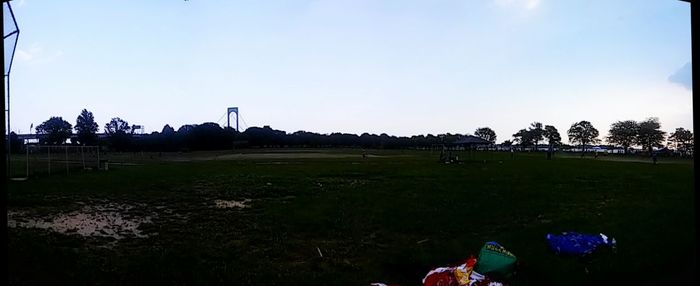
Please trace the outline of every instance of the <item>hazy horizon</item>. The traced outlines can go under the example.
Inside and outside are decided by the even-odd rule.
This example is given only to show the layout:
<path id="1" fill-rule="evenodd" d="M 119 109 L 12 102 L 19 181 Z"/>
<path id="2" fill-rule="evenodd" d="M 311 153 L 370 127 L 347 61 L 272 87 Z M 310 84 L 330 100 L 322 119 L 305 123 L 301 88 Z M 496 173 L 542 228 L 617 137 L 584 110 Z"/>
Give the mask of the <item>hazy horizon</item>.
<path id="1" fill-rule="evenodd" d="M 22 134 L 54 115 L 73 123 L 83 107 L 93 112 L 101 130 L 111 117 L 119 117 L 133 124 L 145 125 L 146 132 L 159 131 L 167 123 L 176 129 L 182 125 L 215 122 L 225 125 L 226 107 L 239 106 L 242 127 L 265 126 L 291 133 L 300 130 L 321 133 L 367 133 L 405 136 L 447 133 L 472 134 L 477 127 L 489 127 L 496 131 L 498 144 L 535 121 L 556 127 L 567 144 L 566 132 L 573 122 L 588 120 L 599 130 L 603 139 L 613 121 L 658 117 L 666 133 L 680 127 L 692 130 L 690 6 L 683 1 L 580 1 L 522 0 L 444 1 L 234 1 L 221 3 L 210 1 L 84 1 L 80 2 L 20 0 L 11 2 L 21 31 L 11 77 L 11 130 Z"/>

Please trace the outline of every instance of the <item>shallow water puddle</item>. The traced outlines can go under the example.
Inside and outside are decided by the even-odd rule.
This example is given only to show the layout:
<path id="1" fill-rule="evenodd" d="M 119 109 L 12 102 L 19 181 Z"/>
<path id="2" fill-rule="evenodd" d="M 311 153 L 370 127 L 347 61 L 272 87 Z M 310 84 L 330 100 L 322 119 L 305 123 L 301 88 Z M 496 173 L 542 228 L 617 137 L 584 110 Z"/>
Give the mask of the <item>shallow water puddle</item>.
<path id="1" fill-rule="evenodd" d="M 141 224 L 152 222 L 150 216 L 139 217 L 127 216 L 112 207 L 98 206 L 93 207 L 87 206 L 78 211 L 66 213 L 60 213 L 44 217 L 36 216 L 24 211 L 8 211 L 8 227 L 13 228 L 35 228 L 51 230 L 59 233 L 68 234 L 74 233 L 86 237 L 111 237 L 117 239 L 122 239 L 128 237 L 136 237 L 143 238 L 147 236 L 138 229 Z"/>
<path id="2" fill-rule="evenodd" d="M 240 201 L 232 200 L 216 200 L 214 201 L 216 208 L 246 208 L 251 207 L 247 204 L 252 200 L 250 199 L 245 199 Z"/>

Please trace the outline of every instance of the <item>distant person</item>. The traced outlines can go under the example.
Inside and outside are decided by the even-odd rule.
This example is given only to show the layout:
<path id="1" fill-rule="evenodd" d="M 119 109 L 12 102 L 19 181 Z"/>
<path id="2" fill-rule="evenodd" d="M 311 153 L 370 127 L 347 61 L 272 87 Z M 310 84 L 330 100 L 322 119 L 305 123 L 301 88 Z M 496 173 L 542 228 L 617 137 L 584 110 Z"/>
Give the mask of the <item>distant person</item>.
<path id="1" fill-rule="evenodd" d="M 514 150 L 511 146 L 510 151 L 511 159 L 514 159 Z"/>
<path id="2" fill-rule="evenodd" d="M 653 152 L 652 157 L 653 164 L 655 164 L 656 166 L 657 162 L 657 153 L 655 152 Z"/>
<path id="3" fill-rule="evenodd" d="M 598 152 L 597 149 L 594 153 L 594 158 L 598 158 Z"/>

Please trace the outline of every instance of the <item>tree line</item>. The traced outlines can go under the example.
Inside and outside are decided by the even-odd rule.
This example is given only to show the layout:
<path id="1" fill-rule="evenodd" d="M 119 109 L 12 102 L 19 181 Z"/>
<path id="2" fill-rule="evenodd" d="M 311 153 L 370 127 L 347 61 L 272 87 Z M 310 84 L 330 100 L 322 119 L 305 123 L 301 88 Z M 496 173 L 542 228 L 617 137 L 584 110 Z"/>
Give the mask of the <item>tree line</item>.
<path id="1" fill-rule="evenodd" d="M 77 118 L 75 127 L 61 117 L 52 117 L 37 126 L 35 131 L 39 136 L 40 144 L 55 145 L 61 144 L 102 145 L 116 151 L 165 151 L 216 150 L 240 147 L 327 147 L 395 148 L 428 148 L 451 143 L 468 134 L 450 134 L 402 136 L 395 136 L 364 133 L 360 135 L 344 133 L 322 134 L 304 131 L 289 133 L 267 127 L 251 127 L 242 132 L 229 128 L 223 128 L 216 123 L 208 122 L 200 124 L 184 125 L 177 130 L 166 124 L 160 132 L 134 136 L 136 125 L 131 125 L 125 120 L 118 117 L 112 119 L 104 125 L 106 138 L 97 138 L 98 126 L 91 111 L 83 109 Z M 650 118 L 639 122 L 632 120 L 618 121 L 612 124 L 605 140 L 612 145 L 623 148 L 626 154 L 632 146 L 640 146 L 650 154 L 654 147 L 664 147 L 663 143 L 668 139 L 668 146 L 685 153 L 691 152 L 694 145 L 694 137 L 692 132 L 683 128 L 678 128 L 667 137 L 657 118 Z M 544 142 L 550 151 L 563 145 L 560 133 L 555 126 L 534 122 L 512 135 L 513 139 L 502 141 L 501 146 L 539 147 Z M 569 141 L 584 152 L 591 145 L 600 143 L 599 132 L 589 121 L 580 121 L 572 124 L 567 133 Z M 495 144 L 498 135 L 489 127 L 480 127 L 475 130 L 474 135 Z"/>
<path id="2" fill-rule="evenodd" d="M 617 121 L 612 124 L 608 132 L 608 136 L 603 139 L 613 146 L 623 148 L 623 153 L 627 154 L 632 146 L 640 146 L 648 154 L 652 154 L 654 147 L 658 148 L 669 147 L 685 154 L 691 153 L 694 146 L 694 136 L 691 131 L 683 128 L 677 128 L 667 137 L 665 132 L 661 130 L 661 125 L 658 118 L 651 117 L 639 122 L 632 120 Z M 555 126 L 545 125 L 539 122 L 534 122 L 526 129 L 522 129 L 513 135 L 513 142 L 525 147 L 538 146 L 540 141 L 545 140 L 550 149 L 561 144 L 561 137 Z M 583 154 L 590 145 L 601 143 L 598 130 L 588 121 L 579 121 L 571 125 L 567 132 L 569 142 L 581 148 Z M 510 145 L 510 142 L 503 142 Z M 665 147 L 664 142 L 668 143 Z"/>

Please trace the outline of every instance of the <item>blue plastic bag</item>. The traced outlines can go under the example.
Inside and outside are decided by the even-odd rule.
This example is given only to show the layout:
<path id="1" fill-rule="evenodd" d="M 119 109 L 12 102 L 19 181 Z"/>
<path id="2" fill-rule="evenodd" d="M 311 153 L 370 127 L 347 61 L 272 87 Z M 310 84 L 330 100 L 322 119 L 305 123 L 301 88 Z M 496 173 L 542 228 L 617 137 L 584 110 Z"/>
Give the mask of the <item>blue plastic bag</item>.
<path id="1" fill-rule="evenodd" d="M 550 248 L 558 255 L 565 255 L 584 256 L 589 254 L 596 250 L 600 246 L 606 246 L 614 248 L 616 243 L 614 238 L 610 239 L 605 235 L 601 233 L 596 235 L 594 234 L 582 234 L 574 232 L 563 232 L 561 235 L 547 234 L 546 238 Z"/>

